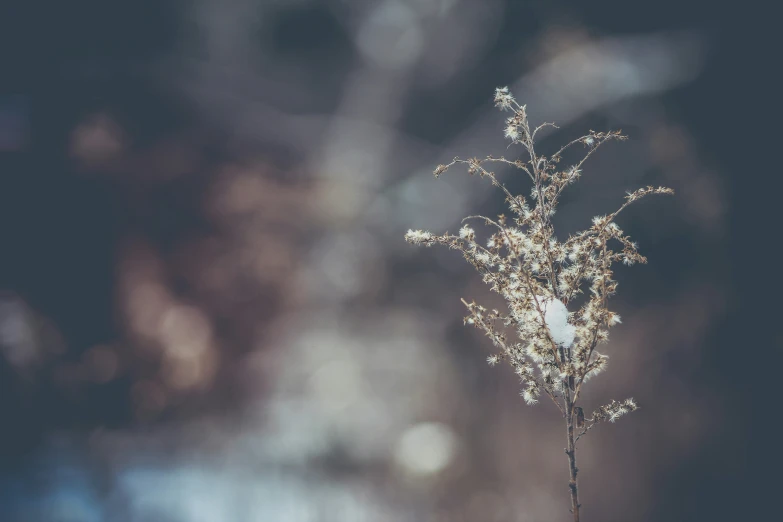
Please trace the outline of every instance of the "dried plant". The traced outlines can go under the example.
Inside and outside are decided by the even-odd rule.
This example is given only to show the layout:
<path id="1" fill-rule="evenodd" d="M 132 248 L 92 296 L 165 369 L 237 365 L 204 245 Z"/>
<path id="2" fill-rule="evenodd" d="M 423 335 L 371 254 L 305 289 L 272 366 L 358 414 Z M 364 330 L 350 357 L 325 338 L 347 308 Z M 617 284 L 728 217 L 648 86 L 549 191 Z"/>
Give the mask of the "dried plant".
<path id="1" fill-rule="evenodd" d="M 535 153 L 533 140 L 541 129 L 555 124 L 545 123 L 531 131 L 524 105 L 520 106 L 505 87 L 495 91 L 495 106 L 513 113 L 506 121 L 505 136 L 525 150 L 524 159 L 509 160 L 504 157 L 456 159 L 446 165 L 440 165 L 433 171 L 437 178 L 455 164 L 466 164 L 469 173 L 485 177 L 504 192 L 512 218 L 500 214 L 495 220 L 482 216 L 469 216 L 462 221 L 478 220 L 491 227 L 492 233 L 483 247 L 477 240 L 475 231 L 465 223 L 456 235 L 436 235 L 427 231 L 409 230 L 405 237 L 409 243 L 428 246 L 440 244 L 460 251 L 482 276 L 483 281 L 507 301 L 508 311 L 489 310 L 478 304 L 462 300 L 469 312 L 464 322 L 481 329 L 492 341 L 497 350 L 486 359 L 493 366 L 502 360 L 511 365 L 523 384 L 521 394 L 527 404 L 536 404 L 542 393 L 549 397 L 564 417 L 567 430 L 567 454 L 570 474 L 569 488 L 574 521 L 580 521 L 575 443 L 597 423 L 614 420 L 638 408 L 633 398 L 599 407 L 588 418 L 579 404 L 583 383 L 606 368 L 608 357 L 595 349 L 608 340 L 608 329 L 620 322 L 620 317 L 606 307 L 608 298 L 616 293 L 617 282 L 613 280 L 612 264 L 619 261 L 627 265 L 646 262 L 637 247 L 615 222 L 618 214 L 630 204 L 650 194 L 673 194 L 672 189 L 647 187 L 628 194 L 619 209 L 611 214 L 593 218 L 591 226 L 561 242 L 556 238 L 551 221 L 562 192 L 581 177 L 583 163 L 605 142 L 626 139 L 620 132 L 591 132 L 570 142 L 548 157 Z M 527 175 L 533 184 L 530 198 L 512 194 L 486 166 L 493 163 L 509 166 Z M 577 144 L 588 149 L 579 162 L 562 170 L 559 166 L 563 152 Z M 577 310 L 568 310 L 584 287 L 589 287 L 589 294 Z M 517 335 L 510 337 L 506 333 L 511 327 Z"/>

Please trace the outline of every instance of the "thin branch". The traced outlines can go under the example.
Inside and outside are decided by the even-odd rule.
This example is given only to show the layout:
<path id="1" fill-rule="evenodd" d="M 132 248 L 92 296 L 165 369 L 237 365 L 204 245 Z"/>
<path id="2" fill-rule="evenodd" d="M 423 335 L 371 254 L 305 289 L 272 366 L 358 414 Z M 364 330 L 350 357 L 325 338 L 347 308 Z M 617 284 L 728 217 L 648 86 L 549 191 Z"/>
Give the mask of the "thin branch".
<path id="1" fill-rule="evenodd" d="M 473 309 L 473 305 L 467 302 L 464 298 L 460 298 L 461 301 L 468 309 L 475 321 L 478 319 L 479 324 L 493 341 L 500 345 L 505 353 L 500 355 L 512 365 L 511 360 L 516 358 L 514 352 L 505 344 L 505 340 L 498 335 L 487 323 L 484 319 L 477 316 Z M 529 381 L 536 385 L 537 388 L 544 390 L 557 407 L 563 416 L 565 416 L 565 412 L 563 408 L 557 400 L 556 397 L 548 387 L 543 383 L 534 378 Z"/>
<path id="2" fill-rule="evenodd" d="M 533 175 L 528 169 L 520 160 L 514 161 L 509 160 L 503 157 L 497 158 L 490 155 L 486 157 L 483 161 L 498 162 L 507 164 L 519 169 L 524 170 L 528 175 L 533 182 L 534 180 Z"/>
<path id="3" fill-rule="evenodd" d="M 531 137 L 534 138 L 539 130 L 546 127 L 552 127 L 556 129 L 560 129 L 557 125 L 552 122 L 544 122 L 536 128 L 533 132 Z"/>
<path id="4" fill-rule="evenodd" d="M 596 324 L 593 334 L 593 338 L 590 345 L 590 348 L 585 361 L 585 370 L 579 378 L 576 388 L 574 398 L 574 403 L 578 399 L 581 389 L 581 388 L 590 369 L 589 365 L 592 354 L 597 344 L 598 336 L 598 332 L 602 324 L 608 326 L 606 317 L 602 322 Z M 601 309 L 606 311 L 606 301 L 607 297 L 606 290 L 606 279 L 608 270 L 606 252 L 606 242 L 603 243 L 603 270 L 601 282 L 602 286 L 601 292 L 602 304 Z"/>
<path id="5" fill-rule="evenodd" d="M 587 419 L 586 422 L 585 426 L 581 431 L 576 437 L 574 441 L 574 444 L 591 429 L 598 423 L 597 421 L 591 418 L 592 419 Z M 589 422 L 589 424 L 586 423 Z"/>

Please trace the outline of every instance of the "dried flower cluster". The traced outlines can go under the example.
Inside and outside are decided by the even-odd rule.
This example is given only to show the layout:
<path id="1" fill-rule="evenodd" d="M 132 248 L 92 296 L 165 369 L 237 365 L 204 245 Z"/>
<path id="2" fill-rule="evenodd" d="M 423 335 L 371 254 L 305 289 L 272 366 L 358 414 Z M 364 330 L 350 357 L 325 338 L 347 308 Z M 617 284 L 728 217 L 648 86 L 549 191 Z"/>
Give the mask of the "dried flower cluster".
<path id="1" fill-rule="evenodd" d="M 510 364 L 522 382 L 521 394 L 527 404 L 536 404 L 543 393 L 555 403 L 566 420 L 573 520 L 579 520 L 574 443 L 595 424 L 607 420 L 611 422 L 637 408 L 632 399 L 601 406 L 586 420 L 578 402 L 584 382 L 604 369 L 609 358 L 595 349 L 607 341 L 609 328 L 620 323 L 620 316 L 608 309 L 606 300 L 617 291 L 612 269 L 615 261 L 630 265 L 647 261 L 615 222 L 618 214 L 630 204 L 650 194 L 672 194 L 673 190 L 663 187 L 647 187 L 628 194 L 622 206 L 612 214 L 594 217 L 590 227 L 561 241 L 556 238 L 551 220 L 563 191 L 581 177 L 583 163 L 606 141 L 626 139 L 618 132 L 591 132 L 563 146 L 551 156 L 538 155 L 534 149 L 534 139 L 541 129 L 555 124 L 545 123 L 531 130 L 524 105 L 520 106 L 505 87 L 495 91 L 495 106 L 513 113 L 506 121 L 505 137 L 526 151 L 524 159 L 511 160 L 501 157 L 456 159 L 445 165 L 438 165 L 433 174 L 438 177 L 456 164 L 465 164 L 469 173 L 488 179 L 505 194 L 510 213 L 493 219 L 483 216 L 468 216 L 457 234 L 437 235 L 427 231 L 409 230 L 405 237 L 409 243 L 427 246 L 438 244 L 461 251 L 466 260 L 481 274 L 483 281 L 504 298 L 508 306 L 508 311 L 489 310 L 474 302 L 463 301 L 469 313 L 464 322 L 481 329 L 492 341 L 497 350 L 486 359 L 493 366 L 502 360 Z M 527 175 L 533 184 L 529 197 L 512 194 L 487 167 L 492 164 L 507 165 Z M 566 168 L 559 167 L 564 151 L 578 144 L 588 149 L 579 162 Z M 479 242 L 469 220 L 477 220 L 491 228 L 492 232 L 485 242 Z M 588 287 L 589 294 L 580 308 L 569 311 L 569 305 Z"/>

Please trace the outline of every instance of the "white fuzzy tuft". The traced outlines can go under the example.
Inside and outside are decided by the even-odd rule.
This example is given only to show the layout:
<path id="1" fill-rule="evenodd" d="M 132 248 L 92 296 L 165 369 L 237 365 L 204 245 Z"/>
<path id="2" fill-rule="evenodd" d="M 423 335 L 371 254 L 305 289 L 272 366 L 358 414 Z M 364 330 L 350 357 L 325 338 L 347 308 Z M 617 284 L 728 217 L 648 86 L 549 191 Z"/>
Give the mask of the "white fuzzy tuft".
<path id="1" fill-rule="evenodd" d="M 553 340 L 557 345 L 567 348 L 573 344 L 575 338 L 576 328 L 572 325 L 568 323 L 568 309 L 560 300 L 541 296 L 537 296 L 539 303 L 544 314 L 545 321 Z"/>

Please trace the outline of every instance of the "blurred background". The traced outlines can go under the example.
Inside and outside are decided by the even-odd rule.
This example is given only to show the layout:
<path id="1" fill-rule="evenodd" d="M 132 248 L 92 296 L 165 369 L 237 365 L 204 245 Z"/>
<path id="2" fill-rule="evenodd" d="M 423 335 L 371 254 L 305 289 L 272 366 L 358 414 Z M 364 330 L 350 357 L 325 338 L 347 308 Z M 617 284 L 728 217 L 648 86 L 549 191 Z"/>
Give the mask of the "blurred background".
<path id="1" fill-rule="evenodd" d="M 462 297 L 493 307 L 500 304 L 456 251 L 412 248 L 402 240 L 408 228 L 456 231 L 463 215 L 503 213 L 503 198 L 485 182 L 457 169 L 435 181 L 431 170 L 454 156 L 517 155 L 502 136 L 504 117 L 492 104 L 493 88 L 508 85 L 535 123 L 554 121 L 561 127 L 539 140 L 539 152 L 549 153 L 589 130 L 623 129 L 630 140 L 606 145 L 585 166 L 583 180 L 569 191 L 554 219 L 561 238 L 620 206 L 625 191 L 649 184 L 673 186 L 678 195 L 646 199 L 625 211 L 618 224 L 639 243 L 650 264 L 616 269 L 620 287 L 613 308 L 624 317 L 607 347 L 609 370 L 584 389 L 585 409 L 633 396 L 642 409 L 614 425 L 599 425 L 579 442 L 580 493 L 587 522 L 742 520 L 761 505 L 750 498 L 777 470 L 755 465 L 755 403 L 767 409 L 772 424 L 778 408 L 755 390 L 783 337 L 761 342 L 754 338 L 776 315 L 769 286 L 779 278 L 744 268 L 748 252 L 775 260 L 775 244 L 757 245 L 762 232 L 746 217 L 766 196 L 745 192 L 754 158 L 743 149 L 756 135 L 740 121 L 758 95 L 746 90 L 754 78 L 739 67 L 764 59 L 733 11 L 705 2 L 604 3 L 555 0 L 162 0 L 46 2 L 3 1 L 0 34 L 0 520 L 14 522 L 359 522 L 368 521 L 481 522 L 569 520 L 563 424 L 551 402 L 527 408 L 509 367 L 488 367 L 489 340 L 463 325 Z M 530 190 L 516 172 L 497 172 L 514 191 Z M 747 279 L 760 279 L 764 295 L 748 305 Z M 764 180 L 767 194 L 780 184 Z"/>

